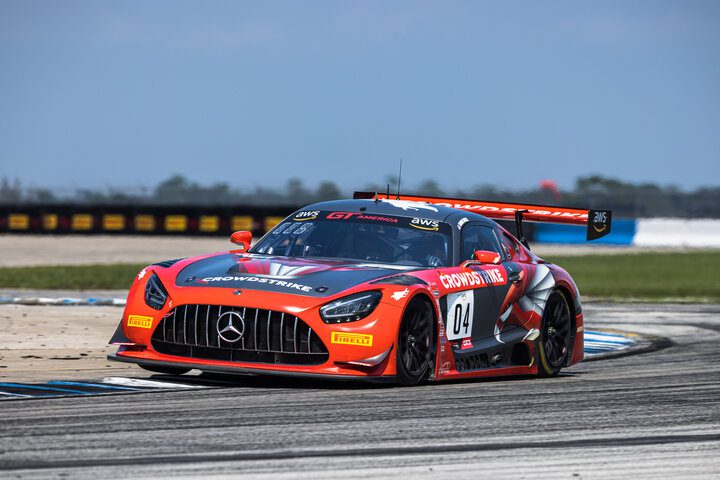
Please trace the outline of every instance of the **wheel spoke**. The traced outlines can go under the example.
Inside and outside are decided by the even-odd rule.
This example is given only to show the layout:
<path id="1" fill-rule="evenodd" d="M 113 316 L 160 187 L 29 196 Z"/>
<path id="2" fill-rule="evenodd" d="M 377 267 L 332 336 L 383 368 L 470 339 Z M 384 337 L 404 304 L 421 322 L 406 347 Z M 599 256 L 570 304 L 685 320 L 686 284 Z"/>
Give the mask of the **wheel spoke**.
<path id="1" fill-rule="evenodd" d="M 548 340 L 545 344 L 545 352 L 547 360 L 551 363 L 554 355 L 554 346 L 552 342 Z"/>
<path id="2" fill-rule="evenodd" d="M 411 360 L 410 355 L 411 357 L 410 351 L 409 349 L 405 349 L 403 353 L 403 364 L 409 369 L 411 365 Z"/>

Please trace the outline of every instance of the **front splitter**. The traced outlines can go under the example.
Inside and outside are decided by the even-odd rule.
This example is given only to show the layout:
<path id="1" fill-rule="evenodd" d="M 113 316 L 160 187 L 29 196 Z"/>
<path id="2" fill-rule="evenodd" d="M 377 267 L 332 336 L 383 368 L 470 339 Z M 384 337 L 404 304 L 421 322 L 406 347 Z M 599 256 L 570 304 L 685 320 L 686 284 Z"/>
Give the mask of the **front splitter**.
<path id="1" fill-rule="evenodd" d="M 209 365 L 189 362 L 169 362 L 154 360 L 140 359 L 112 354 L 107 356 L 107 360 L 157 367 L 166 367 L 196 369 L 206 372 L 241 375 L 274 376 L 290 378 L 302 378 L 324 380 L 375 383 L 379 383 L 383 384 L 392 383 L 396 380 L 394 376 L 368 376 L 318 374 L 302 372 L 282 371 L 242 367 L 229 367 Z"/>

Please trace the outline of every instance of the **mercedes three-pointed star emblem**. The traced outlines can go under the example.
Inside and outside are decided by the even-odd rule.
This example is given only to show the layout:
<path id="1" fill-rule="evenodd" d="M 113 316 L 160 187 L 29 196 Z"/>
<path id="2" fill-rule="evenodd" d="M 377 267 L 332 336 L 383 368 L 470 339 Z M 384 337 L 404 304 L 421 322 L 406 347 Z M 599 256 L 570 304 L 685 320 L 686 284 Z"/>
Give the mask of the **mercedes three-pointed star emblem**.
<path id="1" fill-rule="evenodd" d="M 241 314 L 234 311 L 228 311 L 219 316 L 217 321 L 216 328 L 219 337 L 226 342 L 231 343 L 236 343 L 242 338 L 245 330 L 245 323 Z"/>

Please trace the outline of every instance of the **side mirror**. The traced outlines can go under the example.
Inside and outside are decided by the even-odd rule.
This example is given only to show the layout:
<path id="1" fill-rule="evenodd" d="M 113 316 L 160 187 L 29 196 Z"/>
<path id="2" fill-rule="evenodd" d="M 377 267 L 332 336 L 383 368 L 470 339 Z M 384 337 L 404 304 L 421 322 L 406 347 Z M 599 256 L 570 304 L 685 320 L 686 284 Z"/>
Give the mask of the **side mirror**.
<path id="1" fill-rule="evenodd" d="M 247 251 L 250 247 L 252 240 L 252 232 L 248 231 L 237 231 L 232 233 L 230 239 L 232 243 L 239 246 L 243 250 Z"/>
<path id="2" fill-rule="evenodd" d="M 476 250 L 473 254 L 474 260 L 480 263 L 485 264 L 499 264 L 501 260 L 500 255 L 496 252 L 480 250 Z"/>

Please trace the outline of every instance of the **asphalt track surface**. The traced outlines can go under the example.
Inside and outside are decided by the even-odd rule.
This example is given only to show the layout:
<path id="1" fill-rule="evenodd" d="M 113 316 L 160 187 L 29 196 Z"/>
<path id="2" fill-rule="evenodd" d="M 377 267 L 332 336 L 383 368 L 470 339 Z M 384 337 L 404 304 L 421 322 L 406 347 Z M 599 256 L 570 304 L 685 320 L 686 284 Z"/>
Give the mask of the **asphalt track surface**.
<path id="1" fill-rule="evenodd" d="M 660 342 L 656 351 L 579 364 L 555 379 L 514 378 L 399 388 L 251 378 L 233 383 L 219 382 L 217 388 L 116 395 L 5 401 L 0 406 L 0 478 L 116 478 L 181 477 L 314 478 L 475 478 L 717 478 L 720 474 L 720 306 L 628 306 L 588 305 L 586 309 L 588 328 L 612 328 L 673 339 L 672 345 Z"/>

